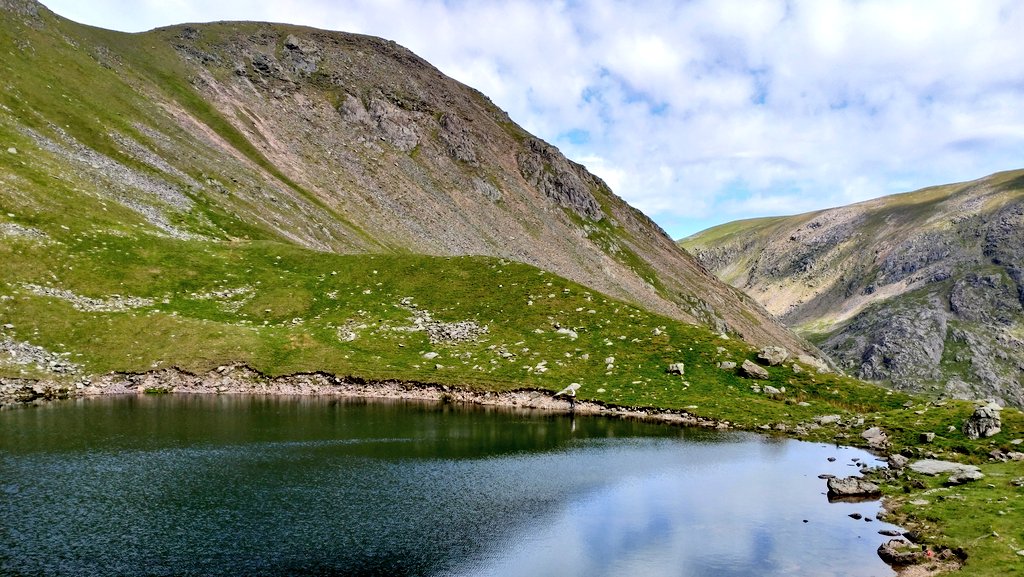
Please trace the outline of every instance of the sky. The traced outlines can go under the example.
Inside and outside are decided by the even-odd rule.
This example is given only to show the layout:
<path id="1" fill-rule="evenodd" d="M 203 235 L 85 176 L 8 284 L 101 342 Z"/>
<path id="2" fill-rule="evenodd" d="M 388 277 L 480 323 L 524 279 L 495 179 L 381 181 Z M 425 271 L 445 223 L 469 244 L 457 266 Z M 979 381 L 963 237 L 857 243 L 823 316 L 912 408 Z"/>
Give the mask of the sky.
<path id="1" fill-rule="evenodd" d="M 687 1 L 397 0 L 42 0 L 52 11 L 79 22 L 133 33 L 176 23 L 255 19 L 382 36 L 411 49 L 450 76 L 482 91 L 524 128 L 559 147 L 567 155 L 603 178 L 617 194 L 649 215 L 675 239 L 735 219 L 799 213 L 939 184 L 975 179 L 997 171 L 1024 168 L 1024 6 L 1020 0 L 691 0 Z"/>

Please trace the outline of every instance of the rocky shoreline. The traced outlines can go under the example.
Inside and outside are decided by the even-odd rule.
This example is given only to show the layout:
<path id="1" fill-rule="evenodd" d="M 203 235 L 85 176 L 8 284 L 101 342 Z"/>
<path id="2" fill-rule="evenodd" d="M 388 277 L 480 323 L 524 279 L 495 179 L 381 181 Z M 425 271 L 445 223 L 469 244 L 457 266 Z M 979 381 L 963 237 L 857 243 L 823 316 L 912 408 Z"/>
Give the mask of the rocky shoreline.
<path id="1" fill-rule="evenodd" d="M 683 411 L 613 406 L 593 401 L 577 400 L 571 403 L 568 397 L 558 397 L 550 391 L 537 389 L 521 389 L 509 391 L 487 391 L 429 383 L 392 380 L 369 380 L 356 377 L 342 377 L 320 372 L 273 376 L 267 376 L 245 365 L 224 365 L 201 375 L 175 368 L 139 373 L 115 373 L 83 379 L 71 384 L 55 381 L 20 379 L 0 379 L 0 406 L 81 397 L 127 394 L 155 394 L 170 393 L 203 394 L 300 395 L 326 395 L 355 398 L 420 400 L 488 406 L 545 410 L 554 412 L 636 419 L 675 425 L 722 429 L 733 428 L 730 423 L 695 416 Z"/>

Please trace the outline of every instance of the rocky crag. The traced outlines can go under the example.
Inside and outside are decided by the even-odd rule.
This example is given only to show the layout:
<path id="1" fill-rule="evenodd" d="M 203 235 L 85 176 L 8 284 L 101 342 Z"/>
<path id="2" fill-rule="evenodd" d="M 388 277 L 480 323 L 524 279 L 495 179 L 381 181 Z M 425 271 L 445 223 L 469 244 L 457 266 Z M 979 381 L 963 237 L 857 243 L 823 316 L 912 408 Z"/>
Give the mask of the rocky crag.
<path id="1" fill-rule="evenodd" d="M 528 263 L 662 314 L 738 336 L 754 344 L 780 344 L 792 350 L 815 351 L 775 321 L 759 305 L 718 281 L 675 245 L 658 226 L 614 194 L 606 184 L 552 146 L 527 133 L 481 93 L 447 77 L 407 49 L 380 38 L 265 23 L 224 23 L 176 26 L 139 34 L 125 34 L 82 26 L 58 17 L 32 0 L 2 0 L 0 36 L 10 52 L 1 65 L 0 134 L 10 147 L 2 162 L 19 162 L 52 175 L 44 194 L 61 194 L 96 210 L 112 204 L 130 211 L 136 229 L 173 238 L 226 242 L 271 239 L 325 252 L 366 254 L 487 255 Z M 0 224 L 14 231 L 25 206 L 44 207 L 38 182 L 5 168 L 5 217 Z"/>
<path id="2" fill-rule="evenodd" d="M 895 387 L 960 398 L 993 398 L 1019 406 L 1024 405 L 1024 171 L 1011 171 L 965 183 L 934 187 L 843 207 L 795 216 L 734 222 L 704 231 L 679 242 L 710 270 L 729 283 L 748 292 L 778 318 L 819 345 L 845 369 L 861 378 L 890 383 Z"/>

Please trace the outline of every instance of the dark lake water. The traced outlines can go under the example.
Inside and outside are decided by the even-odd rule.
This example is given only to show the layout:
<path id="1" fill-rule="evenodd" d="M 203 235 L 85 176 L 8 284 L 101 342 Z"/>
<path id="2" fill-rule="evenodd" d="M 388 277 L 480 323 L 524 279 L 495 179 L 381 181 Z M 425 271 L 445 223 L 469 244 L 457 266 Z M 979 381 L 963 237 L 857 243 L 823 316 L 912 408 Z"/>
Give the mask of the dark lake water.
<path id="1" fill-rule="evenodd" d="M 628 421 L 397 402 L 364 402 L 322 398 L 172 395 L 87 399 L 0 411 L 0 575 L 351 576 L 392 575 L 447 576 L 893 576 L 875 554 L 885 523 L 851 520 L 853 511 L 873 518 L 878 503 L 828 503 L 818 473 L 854 474 L 851 458 L 874 459 L 858 450 L 743 434 L 658 426 Z"/>

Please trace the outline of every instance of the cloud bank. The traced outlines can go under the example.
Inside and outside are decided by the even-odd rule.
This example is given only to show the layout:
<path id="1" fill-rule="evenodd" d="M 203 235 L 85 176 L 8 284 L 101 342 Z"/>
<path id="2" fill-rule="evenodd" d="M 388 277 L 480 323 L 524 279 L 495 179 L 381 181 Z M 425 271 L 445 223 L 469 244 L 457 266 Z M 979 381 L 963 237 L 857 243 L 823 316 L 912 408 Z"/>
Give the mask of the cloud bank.
<path id="1" fill-rule="evenodd" d="M 528 130 L 548 140 L 607 180 L 614 190 L 678 237 L 711 225 L 739 218 L 800 212 L 943 183 L 976 178 L 995 171 L 1024 167 L 1024 26 L 1024 5 L 1017 1 L 889 0 L 695 0 L 686 2 L 455 0 L 294 0 L 290 2 L 159 0 L 53 0 L 44 2 L 56 12 L 77 21 L 133 32 L 184 21 L 243 20 L 280 21 L 387 37 L 411 49 L 451 76 L 482 91 Z"/>

